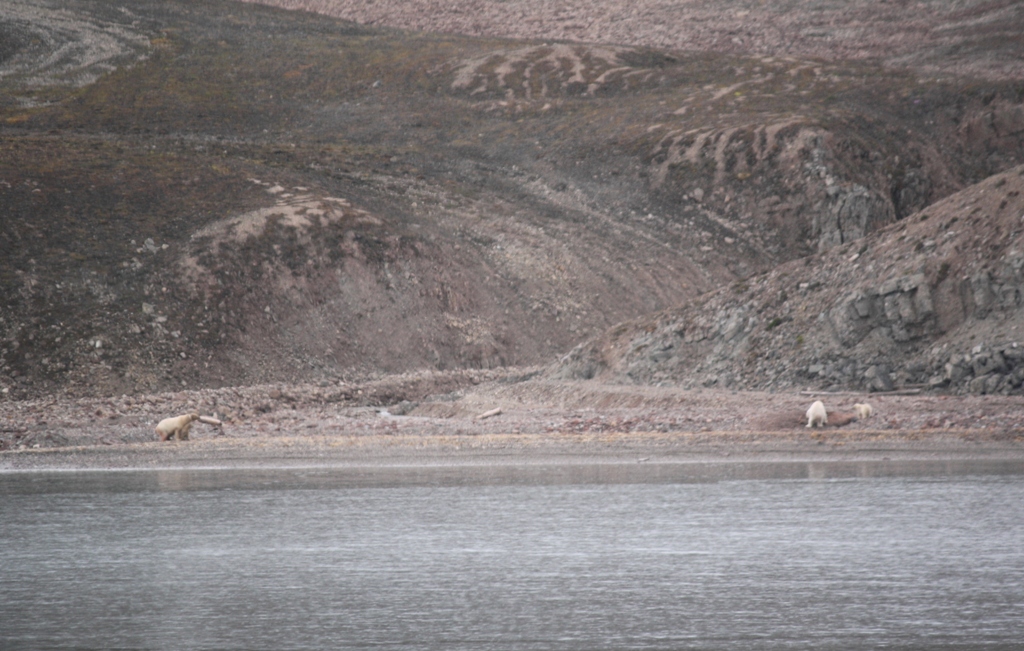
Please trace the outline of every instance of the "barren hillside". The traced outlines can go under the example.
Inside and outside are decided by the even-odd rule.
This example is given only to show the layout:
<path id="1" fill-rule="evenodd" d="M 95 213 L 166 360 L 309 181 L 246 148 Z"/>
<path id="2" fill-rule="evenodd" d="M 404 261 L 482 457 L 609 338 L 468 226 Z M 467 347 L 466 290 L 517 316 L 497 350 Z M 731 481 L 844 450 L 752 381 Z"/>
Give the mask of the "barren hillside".
<path id="1" fill-rule="evenodd" d="M 957 14 L 933 3 L 914 15 L 929 46 L 898 66 L 903 51 L 879 23 L 876 55 L 842 46 L 861 4 L 843 14 L 744 8 L 774 40 L 720 39 L 721 26 L 702 32 L 709 41 L 618 38 L 619 20 L 607 12 L 591 20 L 582 41 L 556 41 L 543 7 L 520 23 L 535 31 L 464 30 L 455 23 L 402 24 L 416 3 L 382 3 L 394 25 L 432 29 L 409 32 L 242 2 L 13 0 L 0 9 L 0 391 L 7 397 L 98 395 L 306 380 L 331 385 L 380 373 L 549 364 L 582 343 L 618 338 L 640 351 L 677 306 L 710 329 L 727 309 L 759 310 L 770 337 L 799 335 L 792 307 L 760 308 L 784 270 L 804 266 L 815 276 L 779 291 L 848 293 L 855 284 L 872 298 L 868 333 L 894 328 L 886 282 L 925 272 L 882 265 L 925 255 L 955 240 L 944 238 L 954 217 L 983 234 L 977 242 L 960 232 L 943 278 L 941 261 L 925 275 L 939 298 L 978 284 L 987 315 L 1015 317 L 1013 170 L 1024 160 L 1024 90 L 1008 30 L 1020 23 L 1015 3 L 964 4 Z M 585 343 L 555 373 L 723 386 L 790 386 L 810 375 L 818 384 L 861 386 L 886 373 L 863 348 L 862 323 L 843 348 L 814 345 L 779 367 L 769 355 L 790 355 L 776 344 L 738 349 L 730 336 L 641 371 L 629 358 Z M 887 379 L 916 384 L 941 374 L 930 348 L 956 328 L 973 328 L 981 316 L 937 317 L 934 326 L 871 354 L 890 358 Z M 1002 178 L 1005 206 L 961 215 L 955 192 Z M 809 32 L 787 49 L 778 46 L 813 23 L 839 39 L 818 51 Z M 951 371 L 936 387 L 959 387 L 989 373 Z M 991 391 L 1019 390 L 1008 365 Z M 664 25 L 664 8 L 630 16 Z M 463 4 L 420 14 L 443 22 Z M 617 325 L 651 313 L 642 333 Z M 480 18 L 513 3 L 475 3 Z M 992 348 L 1011 344 L 1011 332 L 979 341 Z M 864 365 L 847 372 L 824 371 L 851 358 Z M 866 256 L 858 273 L 841 271 L 854 254 Z M 687 5 L 709 16 L 717 4 Z"/>
<path id="2" fill-rule="evenodd" d="M 557 2 L 540 0 L 252 0 L 275 6 L 307 10 L 366 24 L 422 31 L 522 39 L 548 39 L 648 47 L 666 50 L 712 52 L 758 56 L 807 57 L 824 60 L 872 60 L 891 68 L 912 68 L 921 72 L 1018 80 L 1024 76 L 1021 35 L 1024 30 L 1024 7 L 1013 0 L 915 0 L 849 0 L 842 2 L 812 0 L 760 1 L 686 0 L 680 3 L 657 0 L 564 0 Z"/>

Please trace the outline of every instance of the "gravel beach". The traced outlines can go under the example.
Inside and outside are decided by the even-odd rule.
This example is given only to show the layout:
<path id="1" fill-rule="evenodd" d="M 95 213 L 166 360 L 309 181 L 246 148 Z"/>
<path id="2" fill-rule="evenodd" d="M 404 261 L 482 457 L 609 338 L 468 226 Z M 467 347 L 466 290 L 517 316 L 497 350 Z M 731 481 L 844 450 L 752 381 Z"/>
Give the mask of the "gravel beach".
<path id="1" fill-rule="evenodd" d="M 288 468 L 483 467 L 633 464 L 636 476 L 659 475 L 648 468 L 699 464 L 790 463 L 968 463 L 1024 471 L 1024 398 L 1003 396 L 959 396 L 766 393 L 611 385 L 529 379 L 530 368 L 519 373 L 492 371 L 409 374 L 342 386 L 260 386 L 114 398 L 9 402 L 0 404 L 0 470 L 167 468 Z M 222 428 L 195 423 L 188 441 L 159 442 L 153 426 L 165 416 L 192 412 L 213 415 L 225 421 Z M 830 426 L 808 430 L 803 412 L 814 399 L 822 399 L 830 414 Z M 865 402 L 872 404 L 875 414 L 862 422 L 853 419 L 852 405 Z"/>

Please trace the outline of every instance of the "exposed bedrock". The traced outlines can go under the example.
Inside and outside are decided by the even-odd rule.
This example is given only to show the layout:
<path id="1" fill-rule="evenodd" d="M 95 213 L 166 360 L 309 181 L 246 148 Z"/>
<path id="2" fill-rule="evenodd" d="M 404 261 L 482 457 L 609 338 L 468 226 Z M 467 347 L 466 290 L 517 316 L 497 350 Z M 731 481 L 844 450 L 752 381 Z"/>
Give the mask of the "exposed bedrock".
<path id="1" fill-rule="evenodd" d="M 549 372 L 561 378 L 597 378 L 633 383 L 780 389 L 796 387 L 880 391 L 909 388 L 975 394 L 1020 394 L 1024 389 L 1024 169 L 1018 166 L 853 243 L 847 242 L 705 296 L 698 302 L 621 325 L 571 351 Z"/>

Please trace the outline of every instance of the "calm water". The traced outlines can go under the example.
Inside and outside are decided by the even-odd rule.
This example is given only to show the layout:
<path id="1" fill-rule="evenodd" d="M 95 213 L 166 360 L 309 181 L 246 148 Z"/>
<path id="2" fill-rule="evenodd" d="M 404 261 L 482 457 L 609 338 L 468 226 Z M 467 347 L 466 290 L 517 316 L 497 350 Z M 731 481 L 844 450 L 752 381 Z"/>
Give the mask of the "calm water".
<path id="1" fill-rule="evenodd" d="M 1024 648 L 1024 474 L 894 478 L 729 480 L 694 483 L 608 483 L 572 482 L 572 470 L 551 482 L 458 483 L 344 481 L 292 471 L 210 483 L 199 472 L 0 474 L 0 648 L 291 649 L 723 649 Z"/>

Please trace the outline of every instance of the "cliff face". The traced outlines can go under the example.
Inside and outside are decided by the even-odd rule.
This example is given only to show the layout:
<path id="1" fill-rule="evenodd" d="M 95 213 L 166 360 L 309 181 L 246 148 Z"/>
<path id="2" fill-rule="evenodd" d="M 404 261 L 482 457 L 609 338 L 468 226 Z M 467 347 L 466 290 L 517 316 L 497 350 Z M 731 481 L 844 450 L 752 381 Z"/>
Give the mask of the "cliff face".
<path id="1" fill-rule="evenodd" d="M 714 292 L 682 308 L 670 310 L 625 324 L 572 351 L 549 372 L 558 377 L 595 377 L 611 381 L 739 388 L 831 388 L 882 391 L 912 387 L 975 393 L 1021 393 L 1024 376 L 1024 167 L 1016 167 L 953 195 L 857 241 L 778 266 L 771 272 Z"/>

